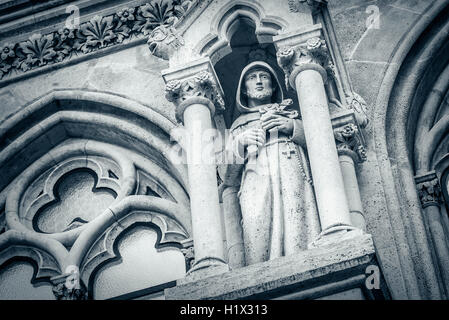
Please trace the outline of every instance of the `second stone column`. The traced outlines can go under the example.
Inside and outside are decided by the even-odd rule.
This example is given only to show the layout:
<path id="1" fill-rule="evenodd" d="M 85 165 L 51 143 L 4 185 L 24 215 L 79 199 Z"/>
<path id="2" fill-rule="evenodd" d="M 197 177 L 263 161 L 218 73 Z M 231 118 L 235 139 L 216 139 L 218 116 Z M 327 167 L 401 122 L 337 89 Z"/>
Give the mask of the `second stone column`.
<path id="1" fill-rule="evenodd" d="M 300 107 L 307 147 L 307 152 L 309 157 L 322 232 L 320 236 L 311 246 L 315 246 L 330 239 L 336 234 L 345 233 L 356 228 L 351 226 L 351 219 L 341 170 L 330 116 L 325 88 L 327 73 L 325 69 L 327 60 L 327 49 L 323 40 L 319 39 L 320 29 L 312 29 L 301 34 L 281 36 L 275 37 L 275 43 L 278 50 L 277 54 L 278 62 L 284 71 L 291 87 L 296 90 Z M 333 234 L 331 238 L 326 236 Z"/>

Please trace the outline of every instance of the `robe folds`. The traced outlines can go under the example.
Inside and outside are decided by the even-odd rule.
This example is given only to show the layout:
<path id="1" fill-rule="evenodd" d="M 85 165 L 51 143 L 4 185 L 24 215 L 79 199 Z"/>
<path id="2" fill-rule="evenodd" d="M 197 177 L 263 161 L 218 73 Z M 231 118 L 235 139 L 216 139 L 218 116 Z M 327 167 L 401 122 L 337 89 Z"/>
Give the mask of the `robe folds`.
<path id="1" fill-rule="evenodd" d="M 240 115 L 233 124 L 231 128 L 231 146 L 234 156 L 242 163 L 240 189 L 238 195 L 241 209 L 243 236 L 246 264 L 248 265 L 277 258 L 285 255 L 289 255 L 307 249 L 309 243 L 318 237 L 320 230 L 320 226 L 309 165 L 304 151 L 306 146 L 302 126 L 302 120 L 293 118 L 294 126 L 292 137 L 276 131 L 267 134 L 265 144 L 259 148 L 256 154 L 252 154 L 246 150 L 238 150 L 238 145 L 235 141 L 235 137 L 248 129 L 260 127 L 260 112 L 251 112 Z"/>

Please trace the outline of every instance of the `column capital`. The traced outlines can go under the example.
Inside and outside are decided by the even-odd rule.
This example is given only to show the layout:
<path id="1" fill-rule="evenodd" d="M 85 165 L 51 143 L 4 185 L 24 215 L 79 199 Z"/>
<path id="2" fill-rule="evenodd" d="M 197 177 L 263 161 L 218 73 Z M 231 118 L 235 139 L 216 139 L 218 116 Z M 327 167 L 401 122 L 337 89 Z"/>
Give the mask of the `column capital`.
<path id="1" fill-rule="evenodd" d="M 209 58 L 203 58 L 175 69 L 170 69 L 162 71 L 162 76 L 165 82 L 165 96 L 167 100 L 175 104 L 176 108 L 176 116 L 179 122 L 183 122 L 183 115 L 186 108 L 193 104 L 203 104 L 209 108 L 213 117 L 216 110 L 224 110 L 223 91 L 217 77 Z"/>
<path id="2" fill-rule="evenodd" d="M 441 188 L 438 176 L 436 175 L 435 171 L 431 171 L 431 172 L 417 176 L 415 176 L 415 181 L 417 188 L 418 194 L 421 202 L 422 208 L 425 208 L 433 205 L 437 206 L 440 204 L 442 195 Z"/>
<path id="3" fill-rule="evenodd" d="M 320 23 L 315 25 L 306 27 L 290 33 L 277 36 L 273 38 L 277 51 L 277 60 L 278 64 L 284 71 L 286 78 L 286 86 L 290 85 L 294 89 L 296 88 L 295 83 L 296 76 L 301 72 L 305 70 L 315 70 L 321 74 L 324 84 L 327 80 L 328 75 L 334 76 L 334 69 L 328 49 L 322 33 L 322 27 Z"/>
<path id="4" fill-rule="evenodd" d="M 71 273 L 67 273 L 69 274 L 65 274 L 51 278 L 50 281 L 52 282 L 53 286 L 52 290 L 57 300 L 87 300 L 88 296 L 87 291 L 85 287 L 82 283 L 72 283 L 74 279 L 70 278 L 74 275 Z"/>
<path id="5" fill-rule="evenodd" d="M 193 241 L 192 239 L 188 239 L 184 241 L 183 240 L 181 251 L 184 256 L 186 264 L 186 270 L 187 272 L 192 268 L 195 263 L 195 257 L 194 252 L 195 254 Z"/>
<path id="6" fill-rule="evenodd" d="M 366 161 L 366 151 L 364 139 L 362 132 L 357 123 L 355 115 L 353 111 L 349 111 L 336 116 L 332 120 L 337 149 L 339 155 L 347 155 L 351 157 L 355 163 L 360 163 Z"/>

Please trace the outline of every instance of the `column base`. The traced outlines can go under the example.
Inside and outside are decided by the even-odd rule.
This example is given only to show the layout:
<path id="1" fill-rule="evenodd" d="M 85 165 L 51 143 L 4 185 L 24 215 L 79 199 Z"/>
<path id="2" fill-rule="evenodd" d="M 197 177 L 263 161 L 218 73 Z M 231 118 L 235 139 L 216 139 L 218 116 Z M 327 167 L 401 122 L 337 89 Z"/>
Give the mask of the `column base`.
<path id="1" fill-rule="evenodd" d="M 181 285 L 190 282 L 213 276 L 227 272 L 230 270 L 226 262 L 218 258 L 204 258 L 199 261 L 195 263 L 193 267 L 189 270 L 184 278 L 177 280 L 177 285 Z"/>
<path id="2" fill-rule="evenodd" d="M 363 230 L 347 225 L 337 225 L 339 226 L 334 226 L 327 229 L 321 232 L 319 236 L 313 242 L 308 245 L 308 249 L 312 249 L 315 248 L 329 245 L 333 244 L 365 234 Z"/>

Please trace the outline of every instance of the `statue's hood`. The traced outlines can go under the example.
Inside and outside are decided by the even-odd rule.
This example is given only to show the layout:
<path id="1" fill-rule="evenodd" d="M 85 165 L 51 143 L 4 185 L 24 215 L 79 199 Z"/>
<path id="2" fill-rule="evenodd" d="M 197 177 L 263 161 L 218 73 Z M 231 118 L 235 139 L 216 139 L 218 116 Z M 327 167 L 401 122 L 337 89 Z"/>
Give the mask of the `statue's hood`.
<path id="1" fill-rule="evenodd" d="M 243 94 L 242 89 L 244 78 L 248 72 L 256 67 L 262 68 L 267 70 L 270 74 L 272 78 L 272 84 L 274 87 L 272 98 L 272 103 L 281 103 L 283 100 L 283 96 L 284 96 L 281 85 L 275 72 L 271 66 L 265 62 L 261 61 L 254 61 L 246 66 L 242 71 L 239 81 L 237 89 L 236 98 L 236 106 L 241 113 L 255 112 L 247 107 L 247 97 Z"/>

